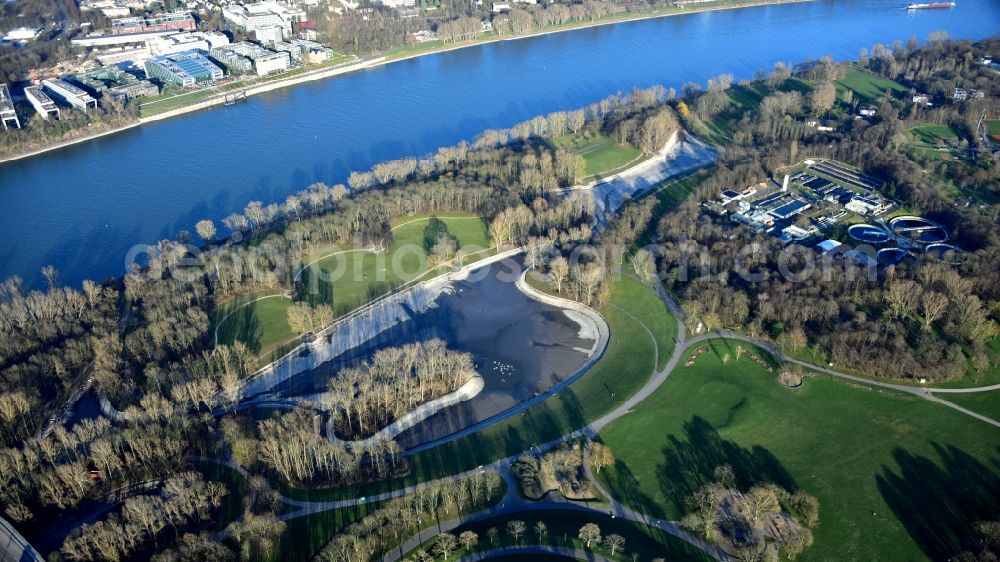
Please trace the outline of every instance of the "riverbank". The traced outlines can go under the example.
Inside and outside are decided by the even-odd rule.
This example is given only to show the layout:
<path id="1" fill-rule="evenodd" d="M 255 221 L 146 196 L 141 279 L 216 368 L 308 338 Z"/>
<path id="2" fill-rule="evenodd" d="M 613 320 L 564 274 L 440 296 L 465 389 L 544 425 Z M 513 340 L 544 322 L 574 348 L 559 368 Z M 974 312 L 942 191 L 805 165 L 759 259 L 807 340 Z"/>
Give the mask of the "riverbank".
<path id="1" fill-rule="evenodd" d="M 783 4 L 810 2 L 814 0 L 749 0 L 751 1 L 730 4 L 681 8 L 665 8 L 637 13 L 618 15 L 595 21 L 569 24 L 540 30 L 527 34 L 507 37 L 491 35 L 487 37 L 453 44 L 436 46 L 425 50 L 415 49 L 402 53 L 388 53 L 384 56 L 363 59 L 342 65 L 314 70 L 290 77 L 275 80 L 246 88 L 246 95 L 250 96 L 283 88 L 407 60 L 502 41 L 510 41 L 590 28 L 681 15 Z M 110 128 L 43 146 L 0 156 L 0 164 L 32 157 L 127 130 L 142 125 L 224 104 L 227 93 L 221 92 L 208 98 L 155 115 L 140 118 L 123 126 Z"/>

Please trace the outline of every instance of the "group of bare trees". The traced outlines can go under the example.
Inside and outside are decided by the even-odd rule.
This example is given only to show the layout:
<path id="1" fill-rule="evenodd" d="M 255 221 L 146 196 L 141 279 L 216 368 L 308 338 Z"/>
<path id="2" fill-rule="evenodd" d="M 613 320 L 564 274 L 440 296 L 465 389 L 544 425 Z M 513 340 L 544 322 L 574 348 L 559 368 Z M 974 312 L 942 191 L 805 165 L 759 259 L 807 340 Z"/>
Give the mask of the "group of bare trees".
<path id="1" fill-rule="evenodd" d="M 491 505 L 501 498 L 503 491 L 503 480 L 497 473 L 491 471 L 476 473 L 466 478 L 419 490 L 413 494 L 385 502 L 377 509 L 346 528 L 335 536 L 313 559 L 317 562 L 363 562 L 381 559 L 381 555 L 440 518 L 449 518 L 461 513 L 468 513 Z M 461 539 L 470 544 L 476 543 L 468 534 Z M 449 543 L 448 551 L 454 550 L 454 544 Z"/>
<path id="2" fill-rule="evenodd" d="M 90 525 L 83 525 L 74 530 L 61 546 L 60 553 L 68 560 L 83 562 L 126 559 L 145 545 L 155 541 L 163 534 L 192 524 L 196 525 L 212 520 L 227 493 L 225 486 L 218 482 L 206 481 L 197 473 L 186 472 L 167 479 L 158 494 L 140 495 L 126 499 L 118 512 L 112 514 L 107 518 Z"/>
<path id="3" fill-rule="evenodd" d="M 379 350 L 369 361 L 359 366 L 342 369 L 329 383 L 329 393 L 336 412 L 336 426 L 338 435 L 345 439 L 357 439 L 369 436 L 420 405 L 456 390 L 476 375 L 471 354 L 449 351 L 442 340 L 433 339 L 427 341 Z"/>
<path id="4" fill-rule="evenodd" d="M 714 469 L 714 480 L 687 498 L 688 510 L 680 525 L 712 543 L 727 541 L 737 550 L 741 560 L 777 560 L 779 554 L 786 559 L 794 559 L 813 542 L 811 529 L 819 523 L 819 504 L 817 499 L 801 490 L 793 493 L 773 484 L 767 483 L 755 485 L 744 491 L 737 489 L 732 468 L 725 464 Z M 792 509 L 800 516 L 797 522 L 788 514 Z M 775 519 L 781 524 L 775 525 Z"/>
<path id="5" fill-rule="evenodd" d="M 399 469 L 402 463 L 395 442 L 390 440 L 373 440 L 364 447 L 351 451 L 321 435 L 315 415 L 309 410 L 301 408 L 290 413 L 260 422 L 249 437 L 249 448 L 235 442 L 235 447 L 248 452 L 245 462 L 252 465 L 259 463 L 268 471 L 286 481 L 308 483 L 320 481 L 331 483 L 349 483 L 367 479 L 380 479 L 392 474 Z M 241 437 L 234 433 L 229 438 L 234 442 Z"/>
<path id="6" fill-rule="evenodd" d="M 114 426 L 105 418 L 81 421 L 69 432 L 59 425 L 47 436 L 31 441 L 22 448 L 0 449 L 0 460 L 5 468 L 0 474 L 0 502 L 3 506 L 5 516 L 17 522 L 36 521 L 55 510 L 69 509 L 77 505 L 84 499 L 102 491 L 171 474 L 182 469 L 185 464 L 185 452 L 199 451 L 198 445 L 205 442 L 206 427 L 203 420 L 175 417 L 170 419 L 144 420 L 122 426 Z M 97 471 L 98 479 L 91 478 L 91 471 Z"/>

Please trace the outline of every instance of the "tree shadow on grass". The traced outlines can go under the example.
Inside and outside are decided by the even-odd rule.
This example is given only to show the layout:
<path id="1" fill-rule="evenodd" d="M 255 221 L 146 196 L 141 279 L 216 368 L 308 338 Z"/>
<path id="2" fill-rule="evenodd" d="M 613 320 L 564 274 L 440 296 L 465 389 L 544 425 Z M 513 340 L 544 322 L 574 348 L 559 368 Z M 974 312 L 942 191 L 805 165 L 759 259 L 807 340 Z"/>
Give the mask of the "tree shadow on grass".
<path id="1" fill-rule="evenodd" d="M 898 474 L 893 468 L 883 465 L 881 474 L 875 478 L 880 493 L 916 543 L 931 559 L 946 560 L 968 546 L 974 523 L 979 520 L 995 520 L 1000 514 L 1000 459 L 993 457 L 991 467 L 955 447 L 931 443 L 941 461 L 937 463 L 928 457 L 918 456 L 897 447 L 893 452 L 893 457 L 899 467 Z"/>
<path id="2" fill-rule="evenodd" d="M 632 472 L 627 463 L 620 460 L 613 465 L 605 469 L 605 478 L 609 485 L 610 491 L 616 499 L 625 504 L 631 506 L 642 513 L 659 518 L 666 518 L 667 516 L 662 507 L 655 502 L 651 497 L 644 492 L 638 480 Z"/>
<path id="3" fill-rule="evenodd" d="M 224 321 L 219 330 L 219 343 L 230 345 L 237 341 L 243 342 L 253 353 L 259 353 L 261 348 L 261 341 L 263 330 L 255 313 L 253 305 L 245 305 L 234 312 Z"/>
<path id="4" fill-rule="evenodd" d="M 759 446 L 745 448 L 732 441 L 724 440 L 709 422 L 696 416 L 683 425 L 683 439 L 673 435 L 668 437 L 668 443 L 662 450 L 663 462 L 657 466 L 656 475 L 663 495 L 673 506 L 675 514 L 685 512 L 685 499 L 712 481 L 714 469 L 722 464 L 732 466 L 738 489 L 745 490 L 756 484 L 773 483 L 791 492 L 797 491 L 797 484 L 781 463 L 769 450 Z"/>

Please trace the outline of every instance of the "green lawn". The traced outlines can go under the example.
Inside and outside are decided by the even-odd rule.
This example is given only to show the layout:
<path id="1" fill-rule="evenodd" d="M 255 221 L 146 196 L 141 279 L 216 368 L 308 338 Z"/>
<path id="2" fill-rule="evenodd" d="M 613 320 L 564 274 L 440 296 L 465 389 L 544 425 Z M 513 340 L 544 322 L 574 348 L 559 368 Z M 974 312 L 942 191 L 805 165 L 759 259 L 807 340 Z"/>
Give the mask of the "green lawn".
<path id="1" fill-rule="evenodd" d="M 930 145 L 945 144 L 958 141 L 959 137 L 957 132 L 947 126 L 934 124 L 927 124 L 911 128 L 909 131 L 917 141 Z"/>
<path id="2" fill-rule="evenodd" d="M 569 134 L 554 139 L 552 143 L 555 147 L 564 149 L 573 154 L 578 154 L 584 158 L 585 166 L 585 177 L 581 180 L 588 181 L 617 173 L 641 161 L 642 157 L 642 151 L 628 145 L 621 145 L 602 135 L 588 132 L 581 136 Z"/>
<path id="3" fill-rule="evenodd" d="M 638 555 L 640 560 L 651 560 L 657 557 L 662 557 L 672 561 L 708 561 L 713 559 L 700 550 L 677 538 L 644 525 L 595 513 L 589 513 L 564 510 L 542 510 L 490 518 L 459 527 L 450 533 L 456 536 L 469 529 L 479 535 L 479 545 L 470 551 L 461 548 L 452 555 L 455 561 L 472 552 L 517 545 L 548 545 L 582 549 L 586 550 L 586 544 L 578 538 L 580 528 L 588 523 L 597 523 L 603 537 L 612 534 L 619 534 L 625 539 L 624 550 L 615 554 L 614 560 L 632 560 L 632 555 Z M 516 542 L 505 530 L 507 521 L 520 520 L 526 522 L 527 532 Z M 610 550 L 595 544 L 591 551 L 610 558 Z M 534 527 L 540 521 L 546 525 L 547 533 L 540 539 Z M 500 531 L 495 542 L 491 544 L 487 531 L 494 526 Z M 429 539 L 421 547 L 429 552 L 436 539 Z M 416 560 L 415 552 L 409 552 L 403 560 Z"/>
<path id="4" fill-rule="evenodd" d="M 989 392 L 954 394 L 936 394 L 939 398 L 951 402 L 978 413 L 994 419 L 1000 421 L 1000 391 L 989 391 Z"/>
<path id="5" fill-rule="evenodd" d="M 456 240 L 459 248 L 465 248 L 468 253 L 477 252 L 476 258 L 483 258 L 489 252 L 481 252 L 489 247 L 487 228 L 482 219 L 461 213 L 444 213 L 436 215 L 405 217 L 394 222 L 391 247 L 388 252 L 376 255 L 370 252 L 357 252 L 339 253 L 320 260 L 305 270 L 302 277 L 305 299 L 330 304 L 337 315 L 346 313 L 428 272 L 427 252 L 440 233 L 445 232 Z"/>
<path id="6" fill-rule="evenodd" d="M 820 522 L 815 532 L 815 544 L 804 554 L 803 560 L 905 560 L 946 559 L 957 547 L 956 534 L 968 529 L 972 520 L 996 517 L 1000 510 L 1000 480 L 996 472 L 1000 457 L 1000 434 L 989 426 L 940 405 L 909 396 L 898 396 L 824 377 L 808 378 L 800 390 L 786 389 L 758 365 L 745 357 L 724 366 L 720 357 L 730 344 L 718 343 L 692 367 L 679 366 L 664 385 L 629 416 L 604 429 L 600 437 L 611 446 L 620 462 L 601 476 L 611 492 L 621 500 L 650 513 L 677 520 L 684 511 L 684 498 L 710 479 L 713 467 L 730 463 L 741 482 L 772 481 L 791 489 L 801 488 L 820 499 Z"/>
<path id="7" fill-rule="evenodd" d="M 413 456 L 414 469 L 408 477 L 361 486 L 307 490 L 283 488 L 283 494 L 300 499 L 328 500 L 370 495 L 402 486 L 445 476 L 515 454 L 580 428 L 612 409 L 637 391 L 649 378 L 653 369 L 654 344 L 640 324 L 624 313 L 621 308 L 649 323 L 650 329 L 664 341 L 670 341 L 673 318 L 654 292 L 637 281 L 625 276 L 614 283 L 609 302 L 617 306 L 604 306 L 600 311 L 610 326 L 611 338 L 604 356 L 593 368 L 565 390 L 530 408 L 520 416 L 510 418 L 474 434 Z M 671 345 L 660 352 L 661 357 L 670 356 Z"/>
<path id="8" fill-rule="evenodd" d="M 835 82 L 839 93 L 849 90 L 853 91 L 858 101 L 870 102 L 888 93 L 903 93 L 908 92 L 907 88 L 897 82 L 878 77 L 855 67 L 848 71 L 844 78 Z"/>
<path id="9" fill-rule="evenodd" d="M 212 314 L 213 328 L 218 321 L 218 343 L 230 345 L 236 341 L 240 341 L 248 345 L 259 357 L 268 358 L 285 343 L 297 336 L 288 325 L 287 311 L 292 301 L 283 295 L 270 296 L 246 305 L 248 301 L 270 294 L 265 292 L 251 295 L 230 302 L 216 309 Z"/>

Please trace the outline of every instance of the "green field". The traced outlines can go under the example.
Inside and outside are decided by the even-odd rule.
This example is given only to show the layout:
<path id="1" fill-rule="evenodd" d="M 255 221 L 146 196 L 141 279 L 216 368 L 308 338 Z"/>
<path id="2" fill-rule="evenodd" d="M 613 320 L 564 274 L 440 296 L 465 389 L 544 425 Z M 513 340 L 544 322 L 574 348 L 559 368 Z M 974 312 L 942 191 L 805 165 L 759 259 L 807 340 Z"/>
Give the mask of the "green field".
<path id="1" fill-rule="evenodd" d="M 986 122 L 988 134 L 992 136 L 996 137 L 1000 136 L 1000 120 L 989 120 Z"/>
<path id="2" fill-rule="evenodd" d="M 632 555 L 637 555 L 640 560 L 650 560 L 660 556 L 672 561 L 708 561 L 713 559 L 700 550 L 679 539 L 641 524 L 600 514 L 561 510 L 540 510 L 496 517 L 475 522 L 458 527 L 450 533 L 457 536 L 468 529 L 479 534 L 479 545 L 471 551 L 461 548 L 453 554 L 455 560 L 460 560 L 465 555 L 494 548 L 523 545 L 549 545 L 586 550 L 586 544 L 578 538 L 580 528 L 587 523 L 597 523 L 603 537 L 612 534 L 619 534 L 625 539 L 624 550 L 615 554 L 614 560 L 633 560 Z M 527 532 L 519 541 L 515 541 L 505 530 L 507 521 L 520 520 L 527 524 Z M 540 539 L 534 528 L 539 520 L 547 526 L 547 534 Z M 610 557 L 610 551 L 602 546 L 595 545 L 589 550 L 605 557 Z M 492 545 L 486 531 L 495 526 L 500 532 Z M 423 543 L 422 548 L 430 552 L 435 538 Z M 411 552 L 403 559 L 416 560 L 415 553 Z"/>
<path id="3" fill-rule="evenodd" d="M 889 93 L 905 93 L 910 90 L 897 82 L 881 78 L 856 68 L 850 69 L 844 78 L 835 82 L 839 93 L 849 90 L 854 92 L 856 99 L 865 102 L 871 102 Z"/>
<path id="4" fill-rule="evenodd" d="M 456 240 L 459 248 L 467 248 L 469 253 L 488 249 L 489 243 L 485 222 L 468 214 L 450 213 L 432 216 L 405 217 L 396 221 L 392 233 L 392 243 L 388 252 L 376 255 L 370 252 L 339 253 L 320 260 L 306 268 L 302 277 L 306 300 L 330 304 L 338 316 L 387 293 L 405 283 L 425 275 L 431 269 L 427 259 L 427 252 L 438 232 L 445 232 Z M 443 230 L 430 229 L 433 223 Z M 486 253 L 481 251 L 476 257 L 482 258 Z"/>
<path id="5" fill-rule="evenodd" d="M 914 138 L 920 142 L 931 145 L 945 144 L 958 141 L 959 139 L 958 133 L 949 127 L 943 125 L 929 124 L 912 127 L 909 131 Z"/>
<path id="6" fill-rule="evenodd" d="M 641 151 L 631 146 L 618 144 L 611 139 L 599 134 L 589 132 L 580 137 L 571 134 L 556 138 L 552 142 L 553 146 L 564 149 L 573 154 L 578 154 L 584 158 L 585 177 L 580 180 L 585 182 L 615 174 L 641 161 L 643 155 Z"/>
<path id="7" fill-rule="evenodd" d="M 612 409 L 637 391 L 650 378 L 654 365 L 654 344 L 641 324 L 627 314 L 643 319 L 659 340 L 671 342 L 668 348 L 659 350 L 660 357 L 669 356 L 672 348 L 670 328 L 659 327 L 673 325 L 675 321 L 656 294 L 634 279 L 626 277 L 614 282 L 609 302 L 600 311 L 610 326 L 611 336 L 605 355 L 593 368 L 563 391 L 545 401 L 530 408 L 520 416 L 512 417 L 469 436 L 414 455 L 414 471 L 406 478 L 379 482 L 364 486 L 307 490 L 282 488 L 284 494 L 298 499 L 329 500 L 370 495 L 420 481 L 442 477 L 515 454 L 580 428 Z"/>
<path id="8" fill-rule="evenodd" d="M 947 558 L 958 547 L 957 538 L 976 519 L 995 518 L 1000 510 L 1000 480 L 996 472 L 999 459 L 1000 435 L 992 427 L 937 404 L 909 396 L 898 396 L 824 377 L 808 378 L 800 390 L 787 389 L 746 356 L 723 365 L 721 358 L 730 344 L 718 343 L 692 367 L 679 366 L 665 384 L 631 414 L 605 429 L 600 437 L 611 446 L 620 462 L 601 477 L 615 497 L 649 513 L 677 520 L 684 511 L 684 498 L 710 479 L 713 467 L 730 463 L 743 483 L 770 481 L 815 495 L 820 501 L 820 522 L 815 532 L 815 544 L 803 555 L 803 560 L 914 560 Z"/>
<path id="9" fill-rule="evenodd" d="M 954 394 L 935 394 L 940 398 L 996 420 L 1000 421 L 1000 391 L 988 391 L 988 392 Z"/>

